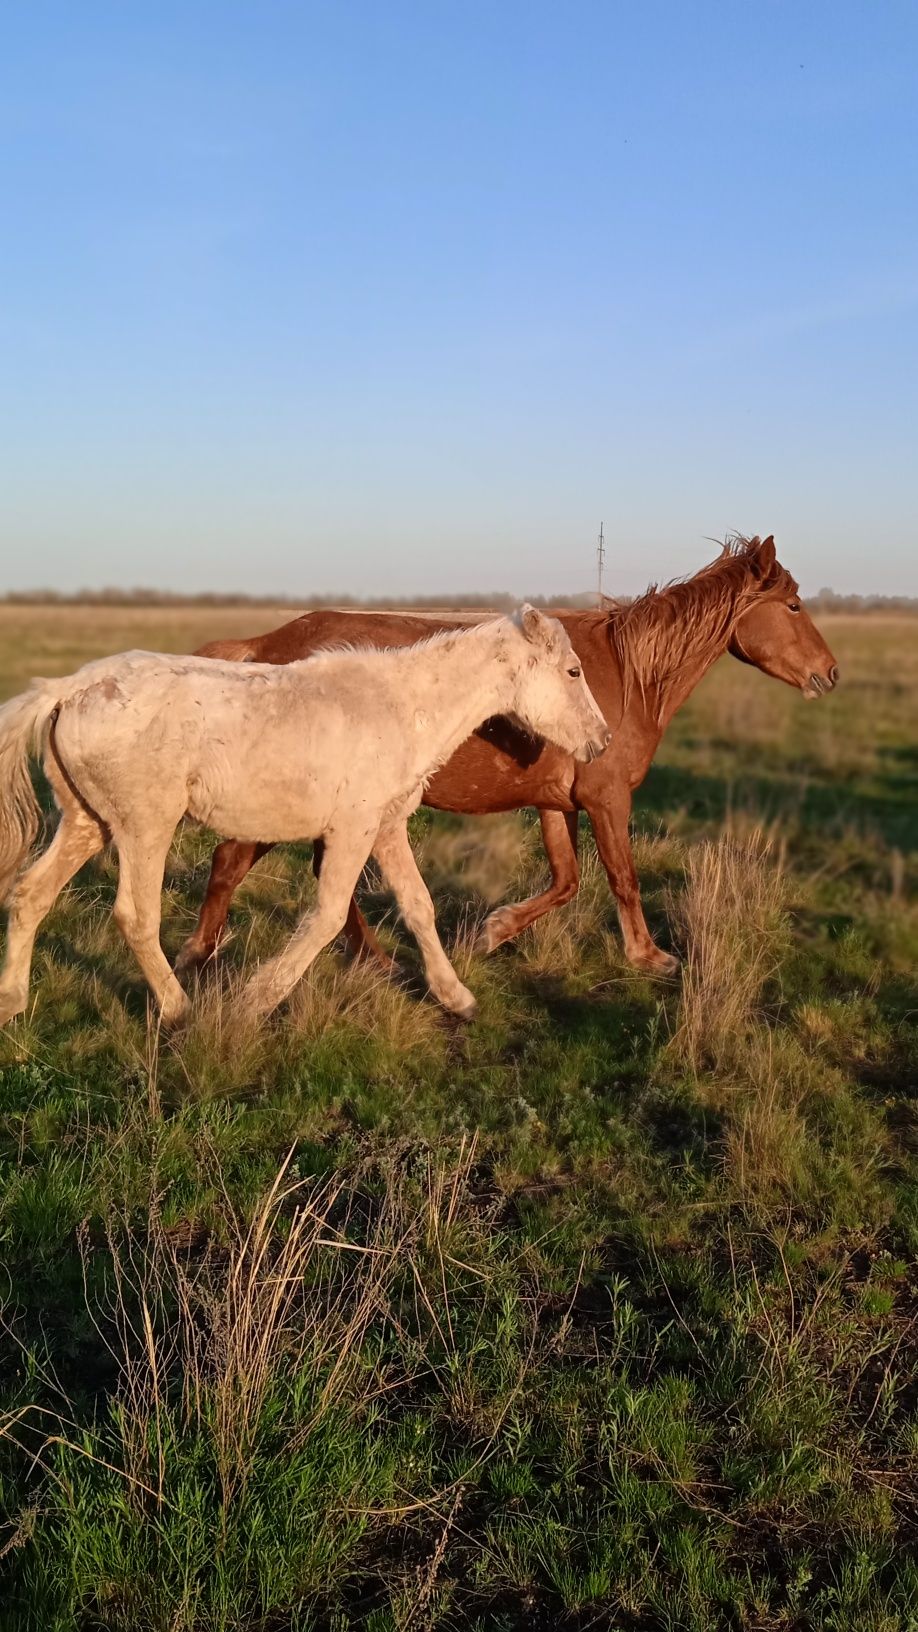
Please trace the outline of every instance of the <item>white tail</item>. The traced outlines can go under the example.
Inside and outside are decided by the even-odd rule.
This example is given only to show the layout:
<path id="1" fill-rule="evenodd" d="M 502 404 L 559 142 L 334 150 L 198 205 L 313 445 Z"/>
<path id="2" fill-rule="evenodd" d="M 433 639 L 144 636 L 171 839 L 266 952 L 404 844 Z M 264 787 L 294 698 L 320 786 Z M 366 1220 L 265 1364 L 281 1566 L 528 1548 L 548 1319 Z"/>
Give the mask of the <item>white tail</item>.
<path id="1" fill-rule="evenodd" d="M 33 789 L 29 768 L 29 755 L 43 744 L 46 729 L 64 683 L 38 679 L 28 691 L 0 708 L 0 902 L 4 902 L 38 832 L 41 813 Z"/>

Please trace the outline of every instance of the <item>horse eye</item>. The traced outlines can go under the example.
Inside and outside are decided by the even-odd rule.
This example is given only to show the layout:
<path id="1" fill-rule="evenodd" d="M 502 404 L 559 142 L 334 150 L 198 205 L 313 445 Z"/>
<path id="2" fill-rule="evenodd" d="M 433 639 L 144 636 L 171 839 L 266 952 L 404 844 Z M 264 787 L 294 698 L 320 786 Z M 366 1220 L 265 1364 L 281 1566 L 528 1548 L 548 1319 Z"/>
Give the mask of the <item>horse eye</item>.
<path id="1" fill-rule="evenodd" d="M 801 609 L 801 605 L 799 601 L 795 601 L 789 604 L 789 610 L 793 613 L 799 613 Z"/>
<path id="2" fill-rule="evenodd" d="M 567 673 L 572 678 L 579 678 L 581 674 L 581 669 L 578 667 L 573 667 L 568 669 Z"/>

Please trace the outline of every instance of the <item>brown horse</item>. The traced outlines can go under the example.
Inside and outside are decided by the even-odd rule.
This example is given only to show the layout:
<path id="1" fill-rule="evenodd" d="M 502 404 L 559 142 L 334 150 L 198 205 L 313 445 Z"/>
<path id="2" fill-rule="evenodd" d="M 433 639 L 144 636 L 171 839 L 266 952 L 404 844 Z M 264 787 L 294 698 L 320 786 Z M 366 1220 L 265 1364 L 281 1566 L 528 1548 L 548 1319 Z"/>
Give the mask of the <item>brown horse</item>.
<path id="1" fill-rule="evenodd" d="M 480 814 L 537 806 L 552 878 L 545 892 L 492 913 L 483 927 L 480 946 L 489 951 L 512 938 L 546 912 L 569 901 L 578 890 L 578 812 L 586 810 L 618 907 L 626 955 L 632 963 L 659 974 L 673 974 L 679 961 L 656 946 L 644 920 L 629 834 L 632 793 L 644 778 L 667 725 L 717 658 L 727 652 L 815 698 L 832 689 L 839 678 L 835 659 L 799 600 L 797 584 L 776 559 L 773 537 L 731 540 L 717 559 L 686 580 L 650 590 L 632 604 L 600 611 L 557 613 L 581 659 L 585 677 L 613 733 L 612 746 L 590 765 L 580 764 L 561 751 L 530 739 L 505 720 L 492 720 L 467 740 L 432 778 L 423 799 L 428 806 L 453 812 Z M 467 621 L 459 617 L 325 611 L 308 613 L 274 631 L 249 640 L 218 642 L 201 648 L 201 656 L 283 664 L 340 643 L 398 647 Z M 223 933 L 233 893 L 253 864 L 270 846 L 226 841 L 217 847 L 199 924 L 181 952 L 177 968 L 194 968 L 212 955 Z M 353 901 L 345 930 L 351 950 L 386 957 Z"/>

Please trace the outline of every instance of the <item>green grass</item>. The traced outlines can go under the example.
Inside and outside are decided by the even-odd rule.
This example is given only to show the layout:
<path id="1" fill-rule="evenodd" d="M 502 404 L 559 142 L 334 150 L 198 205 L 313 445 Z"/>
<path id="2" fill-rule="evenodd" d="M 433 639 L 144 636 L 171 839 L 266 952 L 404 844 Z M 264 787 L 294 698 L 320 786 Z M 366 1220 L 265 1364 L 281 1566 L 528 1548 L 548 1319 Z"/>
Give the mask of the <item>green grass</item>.
<path id="1" fill-rule="evenodd" d="M 199 989 L 193 1023 L 171 1040 L 149 1023 L 144 987 L 112 924 L 113 862 L 87 867 L 50 918 L 38 943 L 31 1011 L 0 1038 L 0 1627 L 58 1632 L 265 1632 L 444 1628 L 901 1632 L 918 1627 L 918 1164 L 916 1160 L 918 1065 L 918 644 L 911 621 L 836 619 L 826 630 L 844 672 L 840 692 L 817 705 L 724 660 L 675 722 L 636 804 L 637 849 L 650 922 L 687 959 L 682 980 L 657 985 L 623 963 L 610 898 L 586 835 L 581 897 L 489 961 L 470 952 L 474 922 L 494 901 L 527 892 L 542 870 L 532 820 L 521 815 L 470 823 L 419 812 L 415 835 L 458 966 L 482 1004 L 476 1024 L 460 1030 L 421 995 L 417 960 L 372 878 L 364 900 L 407 973 L 392 985 L 328 952 L 281 1019 L 258 1030 L 239 1026 L 225 1000 L 242 968 L 285 935 L 311 886 L 307 851 L 274 851 L 239 895 L 221 972 Z M 188 646 L 249 627 L 247 613 L 96 613 L 18 611 L 0 627 L 2 685 L 126 644 Z M 163 940 L 172 954 L 191 925 L 207 874 L 207 836 L 184 833 L 167 876 Z"/>

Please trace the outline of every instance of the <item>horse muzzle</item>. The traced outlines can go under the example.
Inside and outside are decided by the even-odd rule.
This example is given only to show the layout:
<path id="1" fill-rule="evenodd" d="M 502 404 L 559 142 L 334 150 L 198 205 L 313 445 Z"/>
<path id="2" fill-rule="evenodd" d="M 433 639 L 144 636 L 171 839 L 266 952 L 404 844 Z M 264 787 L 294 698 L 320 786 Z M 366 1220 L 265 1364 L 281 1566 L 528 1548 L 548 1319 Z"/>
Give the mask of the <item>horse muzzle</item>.
<path id="1" fill-rule="evenodd" d="M 591 763 L 601 755 L 612 741 L 612 732 L 607 729 L 599 736 L 589 739 L 582 750 L 576 753 L 574 757 L 582 762 Z"/>
<path id="2" fill-rule="evenodd" d="M 826 674 L 811 673 L 801 688 L 807 698 L 814 699 L 826 694 L 836 687 L 839 677 L 839 669 L 837 664 L 833 664 Z"/>

